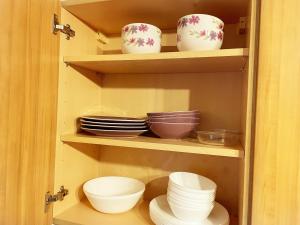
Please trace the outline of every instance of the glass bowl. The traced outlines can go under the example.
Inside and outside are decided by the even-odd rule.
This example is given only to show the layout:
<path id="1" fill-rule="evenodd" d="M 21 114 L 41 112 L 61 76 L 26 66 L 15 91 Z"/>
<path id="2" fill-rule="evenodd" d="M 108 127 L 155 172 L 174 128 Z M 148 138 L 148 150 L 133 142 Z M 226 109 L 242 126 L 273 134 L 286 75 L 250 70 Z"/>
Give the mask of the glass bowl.
<path id="1" fill-rule="evenodd" d="M 215 130 L 201 131 L 196 131 L 198 140 L 201 144 L 213 145 L 224 146 L 233 146 L 239 144 L 240 134 L 238 131 L 221 129 L 216 129 Z"/>

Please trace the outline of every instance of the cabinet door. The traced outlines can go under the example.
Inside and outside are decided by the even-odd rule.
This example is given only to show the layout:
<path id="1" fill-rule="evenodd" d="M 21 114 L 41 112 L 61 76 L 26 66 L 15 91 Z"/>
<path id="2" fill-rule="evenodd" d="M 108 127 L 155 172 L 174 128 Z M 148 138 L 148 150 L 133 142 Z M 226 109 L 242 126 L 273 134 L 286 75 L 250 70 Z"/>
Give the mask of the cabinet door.
<path id="1" fill-rule="evenodd" d="M 300 0 L 262 0 L 261 17 L 258 80 L 256 126 L 253 195 L 252 225 L 300 225 L 300 53 L 299 49 L 300 37 L 299 19 L 300 11 Z"/>
<path id="2" fill-rule="evenodd" d="M 51 34 L 51 18 L 58 9 L 58 0 L 0 0 L 0 19 L 1 23 L 0 38 L 0 158 L 0 225 L 43 225 L 50 224 L 52 216 L 51 209 L 48 213 L 44 213 L 44 199 L 46 191 L 52 191 L 53 181 L 53 169 L 55 141 L 58 71 L 58 36 Z"/>

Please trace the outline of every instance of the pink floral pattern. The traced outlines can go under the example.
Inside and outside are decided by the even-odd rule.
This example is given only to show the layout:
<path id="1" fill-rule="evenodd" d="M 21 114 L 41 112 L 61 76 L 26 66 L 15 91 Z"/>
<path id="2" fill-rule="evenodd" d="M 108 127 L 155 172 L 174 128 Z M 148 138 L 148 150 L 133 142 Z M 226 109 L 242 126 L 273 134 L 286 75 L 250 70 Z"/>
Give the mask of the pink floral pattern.
<path id="1" fill-rule="evenodd" d="M 132 34 L 137 33 L 138 27 L 134 25 L 132 27 L 131 25 L 130 31 Z"/>
<path id="2" fill-rule="evenodd" d="M 187 24 L 194 25 L 199 24 L 201 19 L 199 16 L 193 15 L 189 17 L 184 17 L 178 21 L 177 26 L 178 28 L 182 28 L 187 26 Z M 223 30 L 224 26 L 223 23 L 216 19 L 213 19 L 212 22 L 216 24 L 216 27 L 215 28 Z"/>
<path id="3" fill-rule="evenodd" d="M 195 36 L 197 38 L 201 38 L 203 40 L 207 40 L 214 41 L 218 40 L 222 41 L 223 39 L 223 32 L 221 31 L 217 32 L 212 30 L 213 31 L 204 30 L 198 31 L 194 31 L 192 30 L 188 33 L 192 36 Z"/>
<path id="4" fill-rule="evenodd" d="M 181 19 L 178 21 L 178 28 L 182 27 L 186 27 L 188 23 L 189 20 L 185 17 Z"/>
<path id="5" fill-rule="evenodd" d="M 200 37 L 206 36 L 206 32 L 207 31 L 204 30 L 200 31 Z"/>
<path id="6" fill-rule="evenodd" d="M 192 17 L 188 19 L 189 24 L 194 24 L 192 25 L 198 24 L 200 19 L 199 16 L 195 16 L 193 15 Z"/>
<path id="7" fill-rule="evenodd" d="M 219 31 L 218 36 L 217 36 L 219 40 L 223 40 L 223 32 Z"/>
<path id="8" fill-rule="evenodd" d="M 147 32 L 148 30 L 148 26 L 144 24 L 141 24 L 139 27 L 139 31 L 143 32 Z"/>
<path id="9" fill-rule="evenodd" d="M 135 38 L 131 38 L 129 41 L 130 44 L 136 43 L 135 42 L 136 39 Z"/>
<path id="10" fill-rule="evenodd" d="M 155 42 L 153 38 L 143 39 L 145 38 L 131 38 L 128 40 L 125 39 L 124 41 L 127 45 L 131 45 L 139 47 L 142 47 L 146 45 L 151 46 L 152 46 L 156 43 Z"/>
<path id="11" fill-rule="evenodd" d="M 140 46 L 144 46 L 145 40 L 142 38 L 138 38 L 137 40 L 137 44 L 140 48 Z"/>
<path id="12" fill-rule="evenodd" d="M 149 31 L 150 27 L 146 24 L 142 24 L 138 25 L 129 25 L 124 27 L 123 30 L 124 33 L 135 34 L 139 32 L 140 32 L 144 33 Z M 157 33 L 161 35 L 161 31 L 159 29 L 155 29 Z"/>
<path id="13" fill-rule="evenodd" d="M 210 36 L 210 40 L 216 40 L 217 36 L 217 33 L 215 31 L 211 31 L 209 35 Z"/>
<path id="14" fill-rule="evenodd" d="M 153 46 L 154 44 L 154 40 L 152 38 L 148 38 L 147 43 L 146 41 L 146 45 Z"/>

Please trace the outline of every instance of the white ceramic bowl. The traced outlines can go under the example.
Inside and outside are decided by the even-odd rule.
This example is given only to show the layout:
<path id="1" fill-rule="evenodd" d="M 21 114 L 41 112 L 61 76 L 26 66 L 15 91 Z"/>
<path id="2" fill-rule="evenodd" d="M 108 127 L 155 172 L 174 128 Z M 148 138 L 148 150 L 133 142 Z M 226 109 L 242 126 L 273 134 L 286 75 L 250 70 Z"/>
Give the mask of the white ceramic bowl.
<path id="1" fill-rule="evenodd" d="M 183 17 L 179 19 L 177 27 L 177 47 L 179 51 L 189 51 L 212 50 L 216 50 L 221 48 L 223 42 L 224 34 L 223 30 L 224 24 L 219 18 L 212 16 L 204 14 L 192 14 Z"/>
<path id="2" fill-rule="evenodd" d="M 169 184 L 184 192 L 188 192 L 192 194 L 197 194 L 202 193 L 207 194 L 216 192 L 217 186 L 213 181 L 203 176 L 197 174 L 186 172 L 174 172 L 169 175 Z"/>
<path id="3" fill-rule="evenodd" d="M 168 189 L 168 193 L 174 197 L 179 198 L 177 199 L 187 200 L 187 199 L 194 202 L 203 201 L 212 201 L 215 199 L 216 193 L 217 192 L 211 192 L 205 193 L 200 192 L 194 193 L 187 191 L 183 191 L 174 186 L 170 184 L 169 183 Z"/>
<path id="4" fill-rule="evenodd" d="M 196 199 L 191 197 L 186 197 L 177 194 L 172 191 L 168 190 L 167 195 L 169 197 L 175 200 L 175 201 L 182 202 L 184 204 L 199 205 L 204 204 L 208 204 L 215 201 L 215 196 L 208 196 L 210 197 L 204 196 Z"/>
<path id="5" fill-rule="evenodd" d="M 218 29 L 223 30 L 224 26 L 224 22 L 220 19 L 214 16 L 205 14 L 192 14 L 181 17 L 178 21 L 177 28 L 180 29 L 189 29 L 193 28 L 198 29 Z"/>
<path id="6" fill-rule="evenodd" d="M 120 213 L 125 212 L 133 208 L 137 203 L 142 196 L 145 190 L 145 184 L 138 180 L 131 178 L 125 177 L 109 176 L 107 177 L 102 177 L 96 178 L 86 182 L 83 187 L 84 192 L 92 206 L 98 211 L 105 213 Z"/>
<path id="7" fill-rule="evenodd" d="M 134 23 L 126 25 L 122 29 L 122 52 L 125 53 L 159 53 L 161 48 L 161 30 L 158 28 L 150 24 L 142 23 Z"/>
<path id="8" fill-rule="evenodd" d="M 206 29 L 196 30 L 190 29 L 192 30 L 178 30 L 177 33 L 177 47 L 179 51 L 196 51 L 213 50 L 217 50 L 221 48 L 223 41 L 224 36 L 224 32 L 222 30 L 218 29 Z"/>
<path id="9" fill-rule="evenodd" d="M 213 209 L 214 205 L 212 205 L 205 207 L 199 208 L 201 207 L 195 208 L 191 208 L 183 207 L 173 202 L 168 202 L 172 211 L 176 217 L 182 220 L 187 221 L 200 221 L 207 218 L 210 214 Z"/>
<path id="10" fill-rule="evenodd" d="M 206 208 L 207 208 L 214 205 L 215 203 L 214 201 L 208 202 L 198 202 L 198 203 L 187 201 L 177 200 L 179 199 L 174 198 L 168 194 L 167 195 L 168 202 L 170 202 L 176 204 L 185 208 L 195 209 Z"/>

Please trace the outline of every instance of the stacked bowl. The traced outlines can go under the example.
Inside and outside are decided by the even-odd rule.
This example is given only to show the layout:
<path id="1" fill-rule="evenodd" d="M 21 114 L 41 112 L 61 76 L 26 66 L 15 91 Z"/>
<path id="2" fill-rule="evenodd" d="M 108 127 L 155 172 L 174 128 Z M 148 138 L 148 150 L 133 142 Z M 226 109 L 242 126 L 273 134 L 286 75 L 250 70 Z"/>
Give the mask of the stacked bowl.
<path id="1" fill-rule="evenodd" d="M 167 200 L 172 211 L 177 218 L 184 221 L 200 221 L 205 219 L 209 216 L 215 205 L 215 200 L 217 185 L 211 180 L 203 176 L 196 174 L 185 172 L 175 172 L 170 174 L 167 195 Z"/>
<path id="2" fill-rule="evenodd" d="M 190 14 L 192 15 L 187 15 L 179 19 L 177 26 L 177 47 L 179 51 L 187 51 L 210 50 L 216 50 L 221 48 L 223 42 L 224 32 L 223 33 L 224 23 L 218 18 L 210 15 L 202 14 Z"/>
<path id="3" fill-rule="evenodd" d="M 155 198 L 151 201 L 149 206 L 150 216 L 151 220 L 157 225 L 229 225 L 230 220 L 229 219 L 229 215 L 227 210 L 220 204 L 216 202 L 215 206 L 208 218 L 203 220 L 196 220 L 191 222 L 178 219 L 173 213 L 170 208 L 169 204 L 168 204 L 166 195 L 162 195 Z"/>
<path id="4" fill-rule="evenodd" d="M 165 112 L 159 112 L 147 113 L 148 119 L 148 124 L 152 132 L 158 136 L 162 138 L 169 138 L 178 139 L 183 138 L 189 136 L 192 131 L 199 125 L 199 111 L 187 111 Z"/>

